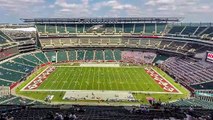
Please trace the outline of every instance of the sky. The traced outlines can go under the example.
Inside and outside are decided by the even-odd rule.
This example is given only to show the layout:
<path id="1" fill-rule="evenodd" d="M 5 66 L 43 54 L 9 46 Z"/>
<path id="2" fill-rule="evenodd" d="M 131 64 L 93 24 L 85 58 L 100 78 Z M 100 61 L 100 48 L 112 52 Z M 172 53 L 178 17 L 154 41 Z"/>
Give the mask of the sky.
<path id="1" fill-rule="evenodd" d="M 20 18 L 65 18 L 86 17 L 180 17 L 184 18 L 182 22 L 213 22 L 213 0 L 0 0 L 0 23 L 21 23 Z"/>

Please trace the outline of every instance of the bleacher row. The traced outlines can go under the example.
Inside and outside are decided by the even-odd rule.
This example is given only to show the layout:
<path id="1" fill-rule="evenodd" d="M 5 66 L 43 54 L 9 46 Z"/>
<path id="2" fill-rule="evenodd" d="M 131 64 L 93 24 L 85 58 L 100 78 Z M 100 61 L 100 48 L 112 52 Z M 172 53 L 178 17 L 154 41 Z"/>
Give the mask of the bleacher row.
<path id="1" fill-rule="evenodd" d="M 48 61 L 42 52 L 36 52 L 38 53 L 28 54 L 20 55 L 12 59 L 8 59 L 6 62 L 2 62 L 0 65 L 0 85 L 9 86 L 11 83 L 16 82 L 22 79 L 28 75 L 35 67 L 48 62 Z"/>
<path id="2" fill-rule="evenodd" d="M 140 23 L 130 24 L 127 23 L 123 24 L 110 24 L 102 25 L 84 24 L 37 24 L 36 26 L 37 30 L 41 33 L 93 33 L 94 31 L 97 33 L 104 33 L 102 32 L 109 33 L 145 33 L 152 34 L 154 33 L 159 34 L 164 31 L 166 27 L 166 23 L 156 23 L 158 24 L 153 23 L 149 23 L 139 24 Z"/>
<path id="3" fill-rule="evenodd" d="M 40 102 L 24 98 L 19 97 L 12 95 L 4 95 L 6 96 L 1 96 L 0 99 L 0 105 L 22 105 L 37 104 L 43 104 Z"/>
<path id="4" fill-rule="evenodd" d="M 173 26 L 168 33 L 168 34 L 188 36 L 190 35 L 191 36 L 200 36 L 200 37 L 204 35 L 207 35 L 209 37 L 213 37 L 213 27 L 211 26 L 187 26 L 184 25 L 180 26 Z"/>
<path id="5" fill-rule="evenodd" d="M 196 99 L 191 99 L 179 100 L 175 102 L 169 104 L 176 106 L 187 107 L 201 107 L 207 109 L 213 109 L 213 105 L 212 102 L 207 102 L 209 101 L 202 100 L 195 98 Z"/>
<path id="6" fill-rule="evenodd" d="M 181 80 L 184 83 L 188 85 L 198 84 L 208 82 L 213 81 L 213 65 L 211 64 L 207 64 L 202 62 L 198 62 L 190 60 L 186 60 L 175 57 L 170 57 L 170 58 L 165 61 L 165 62 L 161 64 L 162 69 L 163 69 L 169 73 L 170 74 L 174 76 L 177 80 Z"/>
<path id="7" fill-rule="evenodd" d="M 101 47 L 124 47 L 143 48 L 161 49 L 165 50 L 178 52 L 182 53 L 193 52 L 202 52 L 208 50 L 212 50 L 213 48 L 198 44 L 199 43 L 193 43 L 176 40 L 162 39 L 150 39 L 130 38 L 56 38 L 54 39 L 40 39 L 40 42 L 43 48 L 55 48 L 74 47 Z"/>
<path id="8" fill-rule="evenodd" d="M 7 37 L 9 36 L 6 36 L 0 29 L 0 44 L 8 43 L 8 40 L 11 40 Z"/>

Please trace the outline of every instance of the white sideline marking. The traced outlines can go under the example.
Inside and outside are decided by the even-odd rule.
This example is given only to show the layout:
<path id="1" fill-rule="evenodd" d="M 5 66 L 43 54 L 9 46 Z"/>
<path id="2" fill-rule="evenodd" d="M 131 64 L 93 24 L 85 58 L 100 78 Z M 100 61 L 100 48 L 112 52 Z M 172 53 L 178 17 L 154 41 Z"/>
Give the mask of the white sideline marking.
<path id="1" fill-rule="evenodd" d="M 23 90 L 30 84 L 38 77 L 47 70 L 50 66 L 49 66 L 45 69 L 39 74 L 37 76 L 32 79 L 34 80 L 32 80 L 26 85 L 21 89 L 21 91 L 25 91 Z M 35 71 L 34 73 L 36 73 Z"/>
<path id="2" fill-rule="evenodd" d="M 172 86 L 181 94 L 184 94 L 172 84 L 169 82 L 171 81 L 169 81 L 159 73 L 153 68 L 150 68 L 157 73 L 159 75 L 165 80 Z"/>

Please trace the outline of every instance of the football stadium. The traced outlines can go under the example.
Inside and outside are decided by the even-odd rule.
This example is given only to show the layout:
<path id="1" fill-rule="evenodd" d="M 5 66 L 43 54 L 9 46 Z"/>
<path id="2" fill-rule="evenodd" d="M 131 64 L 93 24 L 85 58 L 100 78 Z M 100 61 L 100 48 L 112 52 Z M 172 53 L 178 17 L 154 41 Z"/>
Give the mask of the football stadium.
<path id="1" fill-rule="evenodd" d="M 1 115 L 0 119 L 7 120 L 64 120 L 108 120 L 115 120 L 119 119 L 123 120 L 160 119 L 184 119 L 209 120 L 213 118 L 213 31 L 213 27 L 211 23 L 183 23 L 183 17 L 79 17 L 39 18 L 20 18 L 21 24 L 0 24 L 0 111 Z"/>

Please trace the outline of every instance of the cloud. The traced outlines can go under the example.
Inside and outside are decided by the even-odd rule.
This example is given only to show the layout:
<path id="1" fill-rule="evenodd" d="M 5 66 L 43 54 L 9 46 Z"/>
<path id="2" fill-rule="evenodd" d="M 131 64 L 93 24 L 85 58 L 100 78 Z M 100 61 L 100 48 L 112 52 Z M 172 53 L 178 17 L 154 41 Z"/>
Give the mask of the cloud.
<path id="1" fill-rule="evenodd" d="M 70 17 L 75 17 L 80 16 L 78 17 L 87 16 L 91 14 L 89 10 L 89 0 L 81 0 L 81 2 L 79 3 L 69 3 L 68 1 L 64 0 L 56 0 L 53 5 L 50 5 L 51 8 L 55 8 L 55 12 L 54 12 L 53 16 L 61 17 L 65 16 Z"/>
<path id="2" fill-rule="evenodd" d="M 36 6 L 40 5 L 38 6 L 43 7 L 42 4 L 46 1 L 42 0 L 0 0 L 0 9 L 1 9 L 5 11 L 9 14 L 21 16 L 31 16 L 33 11 L 38 11 L 36 10 L 37 8 L 40 9 Z"/>
<path id="3" fill-rule="evenodd" d="M 150 17 L 154 16 L 155 17 L 162 17 L 179 16 L 184 17 L 188 20 L 194 21 L 195 20 L 199 21 L 204 20 L 213 21 L 211 14 L 213 14 L 213 9 L 210 7 L 213 6 L 213 0 L 0 0 L 0 14 L 3 16 L 0 21 L 8 22 L 5 20 L 12 21 L 15 19 L 22 18 L 50 17 L 123 17 L 130 16 L 128 17 L 135 16 L 146 17 L 146 16 Z"/>

